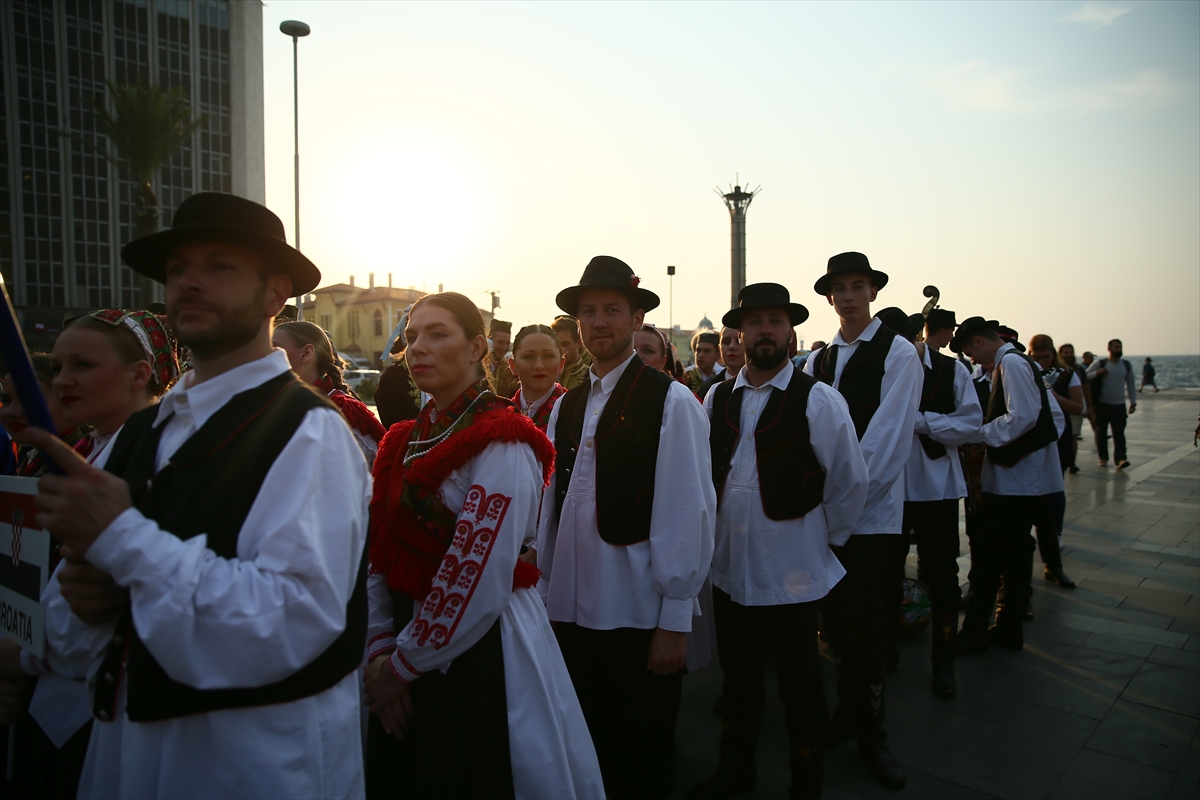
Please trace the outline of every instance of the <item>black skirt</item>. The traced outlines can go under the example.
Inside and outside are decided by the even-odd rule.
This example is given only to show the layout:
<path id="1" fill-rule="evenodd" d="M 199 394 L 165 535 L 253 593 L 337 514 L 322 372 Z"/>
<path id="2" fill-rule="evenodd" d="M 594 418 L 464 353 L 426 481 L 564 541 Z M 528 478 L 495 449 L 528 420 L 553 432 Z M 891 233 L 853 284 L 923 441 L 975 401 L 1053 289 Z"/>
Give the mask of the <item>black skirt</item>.
<path id="1" fill-rule="evenodd" d="M 509 745 L 507 707 L 500 623 L 498 619 L 482 639 L 453 661 L 446 673 L 431 671 L 410 685 L 415 715 L 408 733 L 399 740 L 385 732 L 376 715 L 370 715 L 367 739 L 365 774 L 367 800 L 441 798 L 514 798 Z"/>

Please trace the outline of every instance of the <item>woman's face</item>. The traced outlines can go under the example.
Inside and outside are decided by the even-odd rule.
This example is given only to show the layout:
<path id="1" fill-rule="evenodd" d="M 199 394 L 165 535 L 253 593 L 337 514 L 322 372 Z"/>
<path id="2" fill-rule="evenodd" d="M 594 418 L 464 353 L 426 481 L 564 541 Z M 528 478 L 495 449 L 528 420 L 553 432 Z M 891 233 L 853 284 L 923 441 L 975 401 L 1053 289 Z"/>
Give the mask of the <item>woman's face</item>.
<path id="1" fill-rule="evenodd" d="M 559 348 L 558 339 L 543 333 L 530 333 L 521 338 L 519 346 L 508 360 L 510 368 L 520 381 L 524 401 L 538 400 L 549 391 L 565 363 L 565 359 Z"/>
<path id="2" fill-rule="evenodd" d="M 663 340 L 659 334 L 648 330 L 637 330 L 634 335 L 634 341 L 635 351 L 648 366 L 659 371 L 665 371 L 666 361 Z"/>
<path id="3" fill-rule="evenodd" d="M 5 375 L 0 383 L 0 422 L 10 433 L 25 429 L 29 424 L 19 399 L 10 375 Z M 63 410 L 51 385 L 39 378 L 38 382 L 44 397 L 57 432 L 60 436 L 68 431 L 73 425 L 64 418 Z"/>
<path id="4" fill-rule="evenodd" d="M 149 397 L 146 391 L 151 372 L 149 362 L 139 361 L 131 365 L 123 362 L 110 337 L 103 332 L 75 326 L 62 332 L 55 343 L 52 358 L 56 374 L 53 383 L 54 393 L 62 407 L 64 418 L 72 425 L 90 424 L 102 433 L 114 432 L 135 411 L 148 405 Z"/>
<path id="5" fill-rule="evenodd" d="M 275 330 L 272 339 L 274 347 L 280 348 L 286 352 L 292 370 L 304 381 L 311 384 L 315 383 L 321 377 L 317 373 L 315 349 L 311 344 L 302 344 L 290 334 L 283 330 Z"/>
<path id="6" fill-rule="evenodd" d="M 411 376 L 419 389 L 433 396 L 439 407 L 443 408 L 477 380 L 479 373 L 479 365 L 487 349 L 487 341 L 482 335 L 469 339 L 450 311 L 430 303 L 423 303 L 414 310 L 410 317 L 405 331 L 408 344 L 405 356 Z"/>

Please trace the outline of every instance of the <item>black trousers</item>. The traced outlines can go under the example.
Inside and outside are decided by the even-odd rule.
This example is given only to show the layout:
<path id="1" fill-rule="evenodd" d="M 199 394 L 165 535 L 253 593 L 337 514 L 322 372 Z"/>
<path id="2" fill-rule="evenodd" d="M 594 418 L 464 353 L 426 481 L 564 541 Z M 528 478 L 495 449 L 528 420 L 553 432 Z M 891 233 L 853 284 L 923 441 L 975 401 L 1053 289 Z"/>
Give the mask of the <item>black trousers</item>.
<path id="1" fill-rule="evenodd" d="M 1035 514 L 1034 523 L 1038 550 L 1043 564 L 1054 569 L 1062 569 L 1062 563 L 1058 537 L 1064 528 L 1066 501 L 1065 492 L 1061 491 L 1039 497 L 1041 501 Z"/>
<path id="2" fill-rule="evenodd" d="M 771 606 L 742 606 L 717 587 L 713 587 L 713 607 L 720 664 L 723 674 L 721 760 L 734 768 L 753 770 L 760 721 L 765 699 L 765 659 L 770 652 L 775 655 L 778 674 L 778 691 L 784 710 L 793 765 L 793 779 L 804 753 L 820 743 L 828 720 L 828 707 L 823 690 L 818 640 L 819 601 Z"/>
<path id="3" fill-rule="evenodd" d="M 1095 419 L 1093 425 L 1098 456 L 1102 460 L 1108 460 L 1108 427 L 1112 428 L 1113 452 L 1114 461 L 1119 462 L 1127 458 L 1126 448 L 1125 431 L 1127 419 L 1127 410 L 1124 404 L 1102 404 L 1096 404 L 1095 413 Z"/>
<path id="4" fill-rule="evenodd" d="M 656 676 L 647 669 L 652 630 L 633 629 L 595 630 L 569 623 L 555 624 L 556 635 L 596 750 L 607 795 L 611 798 L 665 798 L 673 791 L 675 779 L 675 728 L 681 700 L 682 670 L 670 676 Z"/>
<path id="5" fill-rule="evenodd" d="M 891 602 L 893 610 L 890 646 L 896 649 L 899 631 L 899 618 L 903 599 L 902 584 L 909 543 L 917 545 L 919 578 L 929 591 L 933 630 L 932 659 L 953 658 L 952 642 L 957 630 L 961 599 L 957 558 L 959 554 L 958 498 L 937 501 L 905 502 L 901 536 L 904 540 L 904 547 L 894 565 L 894 572 L 888 588 L 893 591 Z"/>
<path id="6" fill-rule="evenodd" d="M 1043 497 L 985 494 L 971 543 L 972 563 L 969 575 L 971 593 L 962 630 L 976 632 L 987 628 L 994 606 L 996 610 L 996 626 L 1020 629 L 1029 602 L 1034 541 L 1031 532 L 1035 518 L 1046 502 Z M 1002 580 L 1004 585 L 1003 601 L 997 606 L 998 593 Z"/>
<path id="7" fill-rule="evenodd" d="M 901 536 L 893 534 L 860 535 L 851 536 L 844 546 L 831 548 L 848 573 L 821 602 L 822 625 L 837 656 L 837 672 L 838 714 L 847 716 L 853 724 L 860 739 L 868 740 L 881 735 L 884 705 L 882 690 L 887 657 L 888 635 L 895 622 L 889 624 L 893 593 L 885 590 L 895 573 L 895 561 L 906 545 Z"/>

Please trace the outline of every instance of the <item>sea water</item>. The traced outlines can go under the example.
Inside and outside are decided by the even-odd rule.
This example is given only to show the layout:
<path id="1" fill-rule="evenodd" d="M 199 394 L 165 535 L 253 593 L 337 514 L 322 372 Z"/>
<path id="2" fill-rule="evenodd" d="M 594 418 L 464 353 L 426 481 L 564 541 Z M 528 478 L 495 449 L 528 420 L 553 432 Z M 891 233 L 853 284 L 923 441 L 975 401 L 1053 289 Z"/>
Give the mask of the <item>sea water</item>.
<path id="1" fill-rule="evenodd" d="M 1180 388 L 1200 388 L 1200 355 L 1151 356 L 1151 364 L 1156 369 L 1155 382 L 1159 389 Z M 1136 384 L 1141 385 L 1142 368 L 1146 355 L 1125 355 L 1133 368 Z"/>

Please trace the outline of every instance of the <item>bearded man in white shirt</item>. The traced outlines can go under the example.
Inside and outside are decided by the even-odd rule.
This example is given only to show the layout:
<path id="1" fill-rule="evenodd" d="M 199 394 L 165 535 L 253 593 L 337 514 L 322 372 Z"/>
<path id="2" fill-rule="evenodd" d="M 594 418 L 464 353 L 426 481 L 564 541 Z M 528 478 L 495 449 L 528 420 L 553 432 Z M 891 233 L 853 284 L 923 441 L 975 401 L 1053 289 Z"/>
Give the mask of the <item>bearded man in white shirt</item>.
<path id="1" fill-rule="evenodd" d="M 896 561 L 904 559 L 908 547 L 900 535 L 904 489 L 902 474 L 912 446 L 914 422 L 920 398 L 922 371 L 914 346 L 871 316 L 870 305 L 888 281 L 888 275 L 872 268 L 866 256 L 852 251 L 830 257 L 826 271 L 813 288 L 834 307 L 842 324 L 828 346 L 809 355 L 804 371 L 839 391 L 847 403 L 867 466 L 870 481 L 864 510 L 846 543 L 834 551 L 848 573 L 822 604 L 822 622 L 839 659 L 837 704 L 826 742 L 831 746 L 849 735 L 857 739 L 860 753 L 880 783 L 895 790 L 904 786 L 904 773 L 888 749 L 883 724 L 887 628 L 895 624 L 887 615 Z"/>
<path id="2" fill-rule="evenodd" d="M 739 292 L 739 306 L 724 315 L 725 332 L 737 328 L 749 363 L 731 379 L 712 388 L 704 403 L 710 419 L 713 480 L 719 494 L 716 540 L 711 577 L 719 656 L 724 677 L 720 761 L 715 774 L 691 792 L 690 800 L 713 800 L 753 788 L 756 781 L 755 753 L 764 698 L 764 667 L 768 652 L 776 656 L 780 696 L 788 729 L 792 797 L 819 798 L 823 780 L 823 736 L 829 713 L 823 690 L 817 635 L 819 602 L 846 572 L 830 548 L 846 542 L 864 506 L 868 482 L 867 470 L 845 401 L 835 390 L 794 368 L 787 357 L 789 334 L 809 316 L 782 285 L 766 283 L 747 286 Z"/>
<path id="3" fill-rule="evenodd" d="M 547 434 L 556 447 L 555 473 L 543 498 L 537 546 L 541 590 L 594 742 L 608 797 L 667 797 L 674 786 L 674 738 L 686 652 L 686 637 L 699 606 L 696 599 L 711 564 L 716 503 L 707 444 L 708 425 L 701 406 L 684 385 L 645 365 L 633 350 L 633 333 L 659 301 L 620 259 L 598 255 L 588 264 L 579 284 L 559 292 L 557 303 L 564 312 L 578 318 L 583 342 L 594 360 L 587 380 L 561 397 L 550 417 Z"/>
<path id="4" fill-rule="evenodd" d="M 55 438 L 30 431 L 30 441 L 64 466 L 67 476 L 42 479 L 37 500 L 41 525 L 63 542 L 62 593 L 52 593 L 46 605 L 50 667 L 93 679 L 95 724 L 80 785 L 79 797 L 355 797 L 364 794 L 358 669 L 365 643 L 365 546 L 370 479 L 361 451 L 337 409 L 291 372 L 286 354 L 271 345 L 271 324 L 288 297 L 309 292 L 321 279 L 317 267 L 285 243 L 283 225 L 267 208 L 235 196 L 203 192 L 186 200 L 175 213 L 172 228 L 125 246 L 121 256 L 134 270 L 166 284 L 167 315 L 181 343 L 191 349 L 193 368 L 157 405 L 131 416 L 109 449 L 104 471 L 83 462 Z M 129 593 L 123 612 L 94 600 L 114 583 Z"/>
<path id="5" fill-rule="evenodd" d="M 1001 338 L 997 321 L 972 316 L 960 325 L 951 343 L 951 349 L 965 354 L 991 374 L 991 393 L 984 411 L 984 425 L 972 441 L 987 445 L 982 475 L 983 498 L 972 537 L 971 596 L 955 647 L 959 655 L 985 652 L 990 643 L 1016 650 L 1023 649 L 1023 624 L 1029 601 L 1034 540 L 1029 534 L 1045 496 L 1064 489 L 1057 447 L 1058 438 L 1067 423 L 1058 404 L 1050 399 L 1037 364 Z M 994 606 L 996 611 L 996 625 L 987 628 Z M 1003 580 L 1003 600 L 996 601 Z"/>

